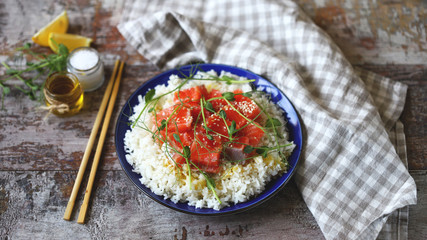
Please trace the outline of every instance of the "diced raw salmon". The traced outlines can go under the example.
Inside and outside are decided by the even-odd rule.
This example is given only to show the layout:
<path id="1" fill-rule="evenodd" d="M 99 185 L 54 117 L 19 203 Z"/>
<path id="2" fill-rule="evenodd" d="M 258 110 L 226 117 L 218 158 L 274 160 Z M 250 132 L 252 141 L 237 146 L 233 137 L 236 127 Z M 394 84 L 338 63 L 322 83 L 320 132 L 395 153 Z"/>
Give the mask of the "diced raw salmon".
<path id="1" fill-rule="evenodd" d="M 217 114 L 212 114 L 206 121 L 206 126 L 211 129 L 214 133 L 218 134 L 223 137 L 227 137 L 228 135 L 227 125 L 228 126 L 230 126 L 231 125 L 231 121 L 227 119 L 225 121 Z"/>
<path id="2" fill-rule="evenodd" d="M 237 132 L 237 136 L 243 136 L 247 137 L 249 141 L 249 145 L 254 146 L 254 147 L 258 145 L 262 138 L 264 134 L 264 130 L 260 129 L 258 124 L 256 123 L 251 123 Z"/>
<path id="3" fill-rule="evenodd" d="M 203 119 L 202 115 L 198 115 L 201 113 L 201 109 L 200 102 L 198 101 L 192 101 L 184 104 L 185 107 L 189 108 L 191 112 L 191 115 L 195 121 L 197 118 L 200 123 L 201 121 L 202 123 Z M 208 111 L 209 110 L 204 109 L 204 114 L 205 118 L 208 118 L 211 114 L 212 116 L 212 112 Z"/>
<path id="4" fill-rule="evenodd" d="M 193 141 L 194 141 L 194 135 L 192 130 L 186 132 L 180 133 L 172 132 L 168 133 L 168 141 L 171 146 L 172 147 L 176 149 L 180 152 L 182 152 L 183 148 L 183 146 L 191 146 Z M 181 142 L 182 143 L 179 142 L 175 139 L 174 134 L 177 134 Z"/>
<path id="5" fill-rule="evenodd" d="M 175 132 L 177 128 L 179 132 L 183 132 L 187 131 L 191 129 L 191 125 L 193 121 L 193 117 L 191 115 L 191 110 L 187 108 L 183 107 L 179 107 L 173 106 L 168 108 L 167 108 L 157 113 L 157 119 L 156 117 L 157 126 L 160 127 L 162 122 L 162 120 L 166 120 L 171 116 L 168 123 L 167 128 L 168 126 L 168 132 Z M 176 108 L 178 108 L 178 110 L 174 113 L 173 113 Z"/>
<path id="6" fill-rule="evenodd" d="M 238 112 L 234 110 L 231 106 L 227 105 L 223 107 L 222 110 L 224 110 L 226 114 L 228 120 L 233 121 L 233 119 L 236 123 L 237 130 L 239 128 L 240 128 L 245 125 L 248 121 Z"/>
<path id="7" fill-rule="evenodd" d="M 198 141 L 194 141 L 190 149 L 191 153 L 191 161 L 195 164 L 200 168 L 207 172 L 212 173 L 216 173 L 218 172 L 220 168 L 221 148 L 211 148 L 205 145 L 205 146 L 201 145 Z"/>
<path id="8" fill-rule="evenodd" d="M 235 95 L 235 100 L 233 103 L 237 110 L 245 116 L 250 119 L 253 120 L 259 115 L 261 111 L 257 104 L 249 98 L 242 95 Z"/>
<path id="9" fill-rule="evenodd" d="M 216 100 L 211 100 L 210 103 L 212 104 L 213 108 L 216 112 L 220 110 L 223 106 L 227 105 L 227 102 L 223 99 L 214 99 Z M 222 94 L 219 90 L 213 89 L 208 95 L 207 99 L 209 99 L 217 97 L 221 97 L 222 95 Z"/>
<path id="10" fill-rule="evenodd" d="M 178 104 L 179 103 L 184 102 L 195 101 L 197 102 L 198 101 L 204 96 L 205 98 L 208 97 L 208 93 L 206 87 L 203 85 L 199 85 L 201 86 L 196 86 L 188 89 L 182 90 L 178 92 L 175 92 L 174 97 L 174 103 Z"/>
<path id="11" fill-rule="evenodd" d="M 218 148 L 222 147 L 222 143 L 228 139 L 223 137 L 222 137 L 217 134 L 212 132 L 208 132 L 208 134 L 210 134 L 212 138 L 210 139 L 208 138 L 206 129 L 203 128 L 202 125 L 198 125 L 196 128 L 196 130 L 194 138 L 195 140 L 200 142 L 204 145 L 208 146 L 210 148 Z"/>

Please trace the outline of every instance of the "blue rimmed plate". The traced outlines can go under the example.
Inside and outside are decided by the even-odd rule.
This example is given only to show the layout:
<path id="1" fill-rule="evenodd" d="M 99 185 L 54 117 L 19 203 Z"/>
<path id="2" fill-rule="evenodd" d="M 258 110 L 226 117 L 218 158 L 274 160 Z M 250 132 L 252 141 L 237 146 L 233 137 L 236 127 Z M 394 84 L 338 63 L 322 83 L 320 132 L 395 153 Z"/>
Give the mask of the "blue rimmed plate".
<path id="1" fill-rule="evenodd" d="M 289 100 L 277 87 L 267 80 L 249 71 L 232 66 L 216 64 L 199 64 L 195 65 L 188 65 L 175 69 L 164 72 L 152 78 L 137 89 L 130 97 L 124 105 L 121 111 L 116 124 L 115 141 L 117 154 L 121 165 L 127 175 L 137 188 L 141 190 L 151 198 L 161 204 L 178 211 L 191 214 L 202 215 L 221 215 L 241 212 L 259 205 L 269 199 L 284 187 L 294 173 L 300 156 L 302 145 L 302 131 L 298 115 L 292 104 Z M 294 142 L 296 146 L 288 160 L 290 167 L 286 173 L 267 184 L 263 192 L 247 201 L 226 207 L 218 211 L 210 208 L 196 208 L 185 203 L 176 203 L 155 194 L 138 180 L 142 177 L 137 173 L 133 172 L 133 168 L 126 159 L 126 154 L 124 146 L 124 140 L 126 131 L 130 129 L 129 122 L 129 118 L 133 113 L 131 108 L 139 103 L 138 98 L 139 94 L 143 96 L 150 90 L 159 85 L 165 84 L 169 81 L 169 77 L 173 74 L 183 77 L 188 76 L 198 70 L 208 71 L 213 70 L 219 74 L 222 70 L 230 73 L 250 79 L 255 79 L 254 83 L 256 87 L 271 95 L 272 101 L 285 111 L 285 117 L 287 120 L 287 128 L 289 132 L 289 140 Z"/>

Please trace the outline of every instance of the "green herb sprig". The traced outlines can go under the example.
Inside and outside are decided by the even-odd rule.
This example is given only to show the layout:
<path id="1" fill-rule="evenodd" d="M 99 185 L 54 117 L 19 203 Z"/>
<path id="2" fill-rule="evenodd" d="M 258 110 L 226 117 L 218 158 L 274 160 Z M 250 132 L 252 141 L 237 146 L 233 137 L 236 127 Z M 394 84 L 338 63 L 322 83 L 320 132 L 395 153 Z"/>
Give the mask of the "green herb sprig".
<path id="1" fill-rule="evenodd" d="M 2 64 L 6 69 L 5 73 L 9 76 L 3 79 L 0 79 L 0 86 L 2 95 L 1 99 L 2 103 L 2 108 L 4 108 L 4 97 L 9 94 L 11 90 L 9 85 L 5 82 L 9 81 L 7 80 L 16 79 L 20 80 L 26 85 L 23 87 L 15 85 L 13 87 L 21 91 L 32 100 L 43 100 L 43 94 L 41 90 L 44 85 L 44 80 L 42 84 L 34 81 L 38 79 L 43 75 L 48 75 L 54 72 L 62 71 L 66 70 L 67 60 L 69 53 L 68 48 L 62 44 L 58 44 L 52 40 L 54 44 L 58 46 L 58 53 L 48 55 L 41 53 L 37 53 L 31 50 L 31 44 L 27 43 L 22 47 L 15 49 L 21 56 L 25 55 L 30 56 L 35 59 L 35 61 L 26 63 L 26 68 L 21 70 L 13 68 L 3 61 Z M 32 77 L 28 77 L 22 76 L 26 73 L 30 73 L 35 71 L 37 74 L 32 74 Z"/>

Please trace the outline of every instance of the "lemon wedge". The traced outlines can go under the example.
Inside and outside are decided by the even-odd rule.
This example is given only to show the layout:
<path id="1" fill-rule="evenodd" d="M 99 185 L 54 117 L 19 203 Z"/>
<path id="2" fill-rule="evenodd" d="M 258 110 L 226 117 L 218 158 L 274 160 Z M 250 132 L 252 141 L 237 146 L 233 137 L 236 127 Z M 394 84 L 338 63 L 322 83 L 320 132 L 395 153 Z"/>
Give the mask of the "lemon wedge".
<path id="1" fill-rule="evenodd" d="M 81 47 L 86 47 L 90 46 L 90 45 L 93 40 L 90 38 L 78 35 L 62 33 L 58 33 L 52 32 L 49 34 L 48 43 L 50 48 L 56 53 L 58 52 L 58 45 L 62 43 L 63 44 L 68 48 L 69 52 L 70 52 L 76 48 Z"/>
<path id="2" fill-rule="evenodd" d="M 32 38 L 33 42 L 34 42 L 42 46 L 49 46 L 49 42 L 48 41 L 50 32 L 54 32 L 59 33 L 63 33 L 67 32 L 69 22 L 68 19 L 67 13 L 64 9 L 64 11 L 49 23 L 37 32 Z"/>

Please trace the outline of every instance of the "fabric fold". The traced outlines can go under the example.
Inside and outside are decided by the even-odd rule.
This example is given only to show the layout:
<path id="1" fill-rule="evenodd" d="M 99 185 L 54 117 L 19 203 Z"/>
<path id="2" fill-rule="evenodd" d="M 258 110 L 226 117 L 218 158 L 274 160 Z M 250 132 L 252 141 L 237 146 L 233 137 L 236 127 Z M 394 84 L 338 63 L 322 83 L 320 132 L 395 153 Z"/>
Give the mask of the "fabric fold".
<path id="1" fill-rule="evenodd" d="M 202 5 L 196 3 L 191 10 L 185 11 L 191 1 L 170 1 L 134 2 L 130 15 L 118 27 L 119 31 L 137 51 L 161 69 L 172 68 L 194 61 L 233 65 L 250 70 L 267 78 L 278 86 L 290 99 L 300 114 L 305 133 L 305 145 L 295 179 L 305 201 L 327 239 L 356 239 L 362 237 L 375 238 L 386 221 L 388 215 L 397 209 L 416 203 L 416 191 L 415 184 L 397 150 L 400 146 L 393 146 L 391 137 L 404 138 L 403 132 L 393 132 L 404 105 L 407 87 L 403 84 L 392 81 L 361 69 L 354 69 L 331 39 L 308 18 L 292 1 L 207 1 Z"/>

